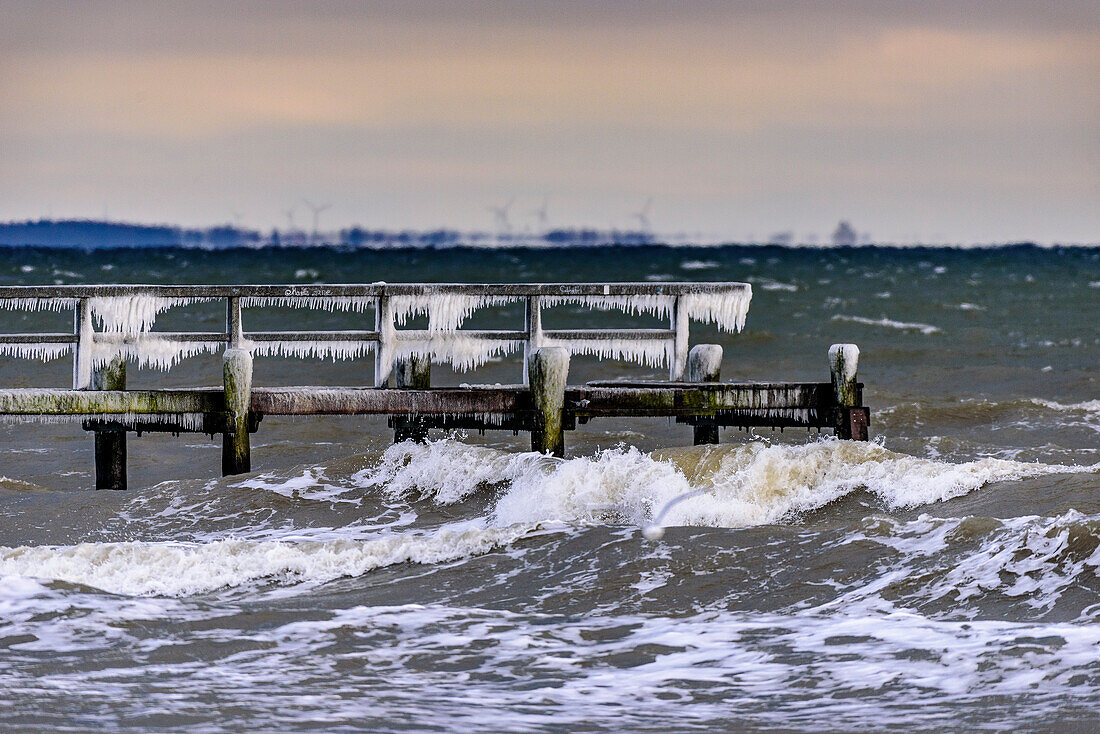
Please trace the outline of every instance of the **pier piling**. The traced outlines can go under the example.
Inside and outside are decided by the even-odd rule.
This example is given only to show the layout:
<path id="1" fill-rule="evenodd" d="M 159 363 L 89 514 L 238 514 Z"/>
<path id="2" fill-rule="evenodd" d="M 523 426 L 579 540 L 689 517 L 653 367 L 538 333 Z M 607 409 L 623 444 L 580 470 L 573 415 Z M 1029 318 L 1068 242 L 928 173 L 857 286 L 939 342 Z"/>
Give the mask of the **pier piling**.
<path id="1" fill-rule="evenodd" d="M 710 344 L 701 344 L 691 348 L 687 358 L 686 377 L 686 382 L 718 382 L 720 378 L 720 373 L 723 350 L 720 345 Z M 708 425 L 695 425 L 693 429 L 694 439 L 694 445 L 719 444 L 719 427 L 716 422 Z"/>
<path id="2" fill-rule="evenodd" d="M 425 355 L 414 354 L 409 357 L 397 360 L 394 369 L 396 388 L 421 389 L 426 389 L 430 387 L 430 373 L 431 363 L 429 357 Z M 405 440 L 412 440 L 422 444 L 427 439 L 427 424 L 416 415 L 397 419 L 394 432 L 394 442 L 398 443 Z"/>
<path id="3" fill-rule="evenodd" d="M 569 352 L 561 347 L 544 347 L 532 350 L 529 358 L 528 369 L 534 412 L 534 422 L 531 437 L 533 451 L 552 455 L 560 458 L 564 456 L 564 404 L 570 357 Z"/>
<path id="4" fill-rule="evenodd" d="M 94 430 L 96 490 L 125 490 L 127 486 L 126 429 L 120 426 L 116 428 Z M 92 370 L 90 390 L 126 390 L 126 365 L 124 359 L 117 357 L 108 363 Z"/>
<path id="5" fill-rule="evenodd" d="M 835 344 L 830 347 L 829 354 L 830 369 L 833 388 L 838 408 L 837 417 L 836 434 L 838 438 L 863 441 L 868 440 L 868 409 L 861 406 L 862 398 L 857 376 L 859 350 L 856 344 Z"/>
<path id="6" fill-rule="evenodd" d="M 249 411 L 251 402 L 253 363 L 252 355 L 246 349 L 230 348 L 224 351 L 223 378 L 226 413 L 226 429 L 223 435 L 222 470 L 223 476 L 244 473 L 250 471 Z"/>

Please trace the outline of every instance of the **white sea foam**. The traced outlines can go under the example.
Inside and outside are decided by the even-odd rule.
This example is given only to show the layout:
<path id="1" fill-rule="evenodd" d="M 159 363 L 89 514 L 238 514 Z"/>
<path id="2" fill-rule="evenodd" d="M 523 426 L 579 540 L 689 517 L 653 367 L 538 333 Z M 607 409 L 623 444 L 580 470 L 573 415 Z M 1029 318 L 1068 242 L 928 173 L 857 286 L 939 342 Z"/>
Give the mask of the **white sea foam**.
<path id="1" fill-rule="evenodd" d="M 357 475 L 356 480 L 391 493 L 421 492 L 441 502 L 455 502 L 486 486 L 505 483 L 507 487 L 494 506 L 493 519 L 500 524 L 558 521 L 572 523 L 647 522 L 667 503 L 698 488 L 706 491 L 677 505 L 665 518 L 666 524 L 735 527 L 782 521 L 795 513 L 815 509 L 856 490 L 867 489 L 889 507 L 912 507 L 948 500 L 994 482 L 1058 473 L 1098 471 L 1099 466 L 1064 466 L 985 459 L 957 464 L 899 454 L 872 443 L 829 440 L 802 445 L 770 445 L 760 440 L 741 445 L 671 449 L 646 454 L 633 447 L 612 449 L 589 456 L 556 461 L 536 454 L 511 454 L 446 440 L 421 444 L 405 443 L 389 447 L 377 465 Z"/>
<path id="2" fill-rule="evenodd" d="M 1100 516 L 1089 516 L 1075 510 L 1053 517 L 1026 516 L 1003 519 L 939 517 L 924 515 L 910 522 L 881 517 L 865 522 L 865 528 L 848 536 L 844 543 L 872 542 L 898 550 L 900 556 L 879 572 L 873 582 L 850 590 L 828 604 L 832 608 L 852 608 L 869 600 L 881 601 L 881 591 L 891 586 L 893 599 L 902 593 L 906 604 L 949 599 L 955 613 L 966 614 L 966 600 L 985 601 L 994 593 L 1042 612 L 1049 612 L 1067 590 L 1089 585 L 1100 570 Z M 903 586 L 916 567 L 920 567 L 921 583 Z M 1100 614 L 1100 607 L 1093 606 L 1082 615 L 1089 620 Z"/>
<path id="3" fill-rule="evenodd" d="M 505 527 L 487 528 L 475 522 L 449 526 L 430 535 L 392 534 L 369 540 L 344 540 L 297 542 L 237 540 L 221 540 L 195 544 L 139 542 L 84 543 L 73 546 L 0 547 L 0 574 L 67 581 L 121 594 L 178 596 L 203 593 L 262 580 L 286 582 L 321 582 L 345 576 L 356 576 L 377 568 L 400 563 L 440 563 L 482 553 L 511 542 L 531 531 L 531 527 Z"/>
<path id="4" fill-rule="evenodd" d="M 938 333 L 942 330 L 938 327 L 928 324 L 913 322 L 906 322 L 896 321 L 885 317 L 876 320 L 864 317 L 837 314 L 832 317 L 832 321 L 843 321 L 867 325 L 884 327 L 905 330 L 915 330 L 927 335 Z"/>
<path id="5" fill-rule="evenodd" d="M 1071 412 L 1084 413 L 1100 417 L 1100 399 L 1067 404 L 1043 399 L 1034 398 L 1030 401 L 1036 405 L 1060 412 Z"/>
<path id="6" fill-rule="evenodd" d="M 720 267 L 720 263 L 712 260 L 697 260 L 693 259 L 683 261 L 680 266 L 684 270 L 688 270 L 690 271 L 712 269 Z"/>
<path id="7" fill-rule="evenodd" d="M 185 595 L 265 580 L 283 583 L 317 583 L 403 562 L 438 563 L 484 553 L 542 528 L 560 525 L 646 524 L 665 506 L 689 492 L 701 492 L 672 506 L 664 519 L 667 525 L 745 526 L 784 521 L 856 490 L 870 491 L 887 507 L 909 507 L 939 502 L 977 489 L 991 482 L 1065 472 L 1095 472 L 1099 468 L 1030 464 L 992 459 L 953 464 L 899 454 L 869 443 L 827 440 L 800 446 L 750 444 L 667 450 L 650 455 L 633 448 L 618 448 L 563 461 L 534 453 L 510 453 L 444 440 L 420 444 L 406 442 L 388 447 L 379 460 L 351 478 L 351 485 L 381 493 L 390 499 L 452 504 L 489 489 L 496 497 L 485 518 L 447 525 L 434 533 L 416 532 L 336 539 L 322 532 L 321 540 L 217 539 L 199 543 L 87 543 L 75 546 L 0 548 L 0 573 L 76 582 L 119 593 Z M 295 475 L 285 481 L 300 489 L 303 479 Z M 279 491 L 266 485 L 257 489 Z"/>

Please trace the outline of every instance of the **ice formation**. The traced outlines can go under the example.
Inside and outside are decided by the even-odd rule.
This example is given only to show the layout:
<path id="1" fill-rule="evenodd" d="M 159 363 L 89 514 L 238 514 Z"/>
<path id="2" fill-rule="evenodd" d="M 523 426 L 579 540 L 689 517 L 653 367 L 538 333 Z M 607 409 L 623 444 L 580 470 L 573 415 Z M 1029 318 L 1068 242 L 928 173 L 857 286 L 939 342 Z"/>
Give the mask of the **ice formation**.
<path id="1" fill-rule="evenodd" d="M 713 323 L 726 332 L 741 331 L 744 327 L 752 296 L 751 285 L 733 292 L 715 293 L 691 293 L 681 296 L 681 308 L 685 309 L 690 319 L 706 323 Z"/>
<path id="2" fill-rule="evenodd" d="M 378 300 L 376 296 L 286 296 L 270 297 L 242 297 L 240 301 L 241 306 L 245 308 L 270 306 L 275 307 L 300 308 L 331 311 L 352 312 L 362 312 L 374 307 Z"/>
<path id="3" fill-rule="evenodd" d="M 174 307 L 209 301 L 211 298 L 195 297 L 163 297 L 139 294 L 133 295 L 89 298 L 89 305 L 94 318 L 100 323 L 104 332 L 117 332 L 130 335 L 148 331 L 160 313 Z"/>
<path id="4" fill-rule="evenodd" d="M 658 295 L 616 295 L 614 296 L 545 296 L 540 298 L 540 303 L 546 307 L 552 307 L 564 304 L 575 304 L 584 307 L 605 310 L 618 310 L 632 315 L 641 313 L 650 314 L 660 317 L 669 317 L 674 306 L 676 296 Z"/>
<path id="5" fill-rule="evenodd" d="M 328 359 L 334 362 L 359 358 L 371 352 L 375 346 L 374 342 L 364 341 L 249 341 L 243 346 L 257 356 L 271 356 L 301 358 Z"/>
<path id="6" fill-rule="evenodd" d="M 493 339 L 469 336 L 457 331 L 433 333 L 429 331 L 399 331 L 395 342 L 392 347 L 392 352 L 395 358 L 407 358 L 413 355 L 428 356 L 434 364 L 451 364 L 456 370 L 465 371 L 481 366 L 493 359 L 512 353 L 521 347 L 523 341 Z"/>
<path id="7" fill-rule="evenodd" d="M 545 337 L 540 341 L 540 346 L 565 348 L 573 355 L 590 355 L 605 359 L 613 359 L 638 363 L 650 367 L 668 367 L 673 356 L 674 347 L 671 340 L 663 338 L 659 339 L 646 338 L 632 339 L 560 339 Z"/>
<path id="8" fill-rule="evenodd" d="M 5 298 L 0 300 L 0 309 L 13 310 L 61 312 L 74 309 L 77 304 L 76 299 L 68 298 Z"/>
<path id="9" fill-rule="evenodd" d="M 143 424 L 153 424 L 178 426 L 185 431 L 201 431 L 204 426 L 204 413 L 136 413 L 126 412 L 122 413 L 47 414 L 0 414 L 0 423 L 20 423 L 65 424 L 82 423 L 86 421 L 98 421 L 116 423 L 133 430 Z"/>
<path id="10" fill-rule="evenodd" d="M 165 372 L 182 360 L 199 354 L 219 352 L 223 347 L 223 342 L 195 341 L 183 341 L 170 339 L 151 333 L 145 333 L 132 336 L 126 336 L 122 334 L 98 333 L 95 337 L 90 349 L 92 366 L 102 366 L 119 356 L 141 367 L 151 367 Z"/>
<path id="11" fill-rule="evenodd" d="M 465 294 L 429 293 L 420 295 L 403 295 L 389 297 L 395 321 L 399 325 L 404 325 L 408 319 L 419 314 L 427 314 L 429 320 L 428 331 L 433 334 L 456 331 L 465 319 L 475 311 L 486 307 L 510 304 L 519 301 L 519 296 L 470 295 Z"/>
<path id="12" fill-rule="evenodd" d="M 459 293 L 427 293 L 386 296 L 379 329 L 380 345 L 365 341 L 263 341 L 246 345 L 260 356 L 306 357 L 342 360 L 359 358 L 375 350 L 381 369 L 380 381 L 388 377 L 394 359 L 423 354 L 436 363 L 450 363 L 456 370 L 466 371 L 518 350 L 523 342 L 465 335 L 458 329 L 475 310 L 518 302 L 521 296 Z M 91 317 L 81 322 L 73 384 L 79 388 L 88 386 L 92 369 L 119 355 L 141 366 L 167 370 L 186 357 L 221 350 L 222 342 L 180 341 L 149 333 L 157 316 L 169 308 L 213 300 L 207 297 L 165 297 L 138 293 L 121 296 L 87 298 Z M 679 300 L 681 318 L 713 323 L 730 332 L 743 328 L 751 297 L 751 289 L 738 286 L 735 290 L 711 293 L 688 293 L 680 296 L 643 294 L 628 295 L 540 296 L 540 303 L 547 308 L 570 303 L 586 308 L 671 317 Z M 536 336 L 537 346 L 561 346 L 573 354 L 635 362 L 651 367 L 666 366 L 684 361 L 672 339 L 640 337 L 636 339 L 556 339 Z M 360 312 L 377 307 L 378 296 L 284 296 L 241 297 L 241 307 L 274 306 Z M 0 344 L 0 355 L 50 360 L 72 352 L 70 344 Z M 80 307 L 79 300 L 70 298 L 0 298 L 0 308 L 61 311 Z M 423 313 L 429 318 L 427 330 L 400 330 L 396 327 Z M 92 323 L 100 324 L 103 330 L 97 333 Z"/>
<path id="13" fill-rule="evenodd" d="M 0 343 L 0 355 L 14 357 L 22 359 L 35 359 L 46 362 L 62 357 L 70 353 L 73 345 L 65 343 Z"/>

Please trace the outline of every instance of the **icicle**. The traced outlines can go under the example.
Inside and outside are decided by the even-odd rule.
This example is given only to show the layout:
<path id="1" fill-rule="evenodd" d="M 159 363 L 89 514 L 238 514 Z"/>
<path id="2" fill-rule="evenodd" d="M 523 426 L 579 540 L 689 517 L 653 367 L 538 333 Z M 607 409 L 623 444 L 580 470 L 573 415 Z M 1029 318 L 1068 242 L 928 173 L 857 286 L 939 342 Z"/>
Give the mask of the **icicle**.
<path id="1" fill-rule="evenodd" d="M 99 321 L 105 332 L 116 332 L 130 335 L 148 331 L 159 313 L 174 307 L 209 301 L 211 298 L 189 297 L 184 298 L 152 296 L 139 294 L 135 295 L 89 298 L 92 313 Z"/>
<path id="2" fill-rule="evenodd" d="M 486 307 L 504 305 L 519 301 L 519 296 L 504 296 L 430 293 L 419 295 L 390 296 L 396 323 L 403 326 L 411 317 L 426 313 L 429 319 L 428 330 L 431 334 L 456 331 L 465 319 L 475 311 Z"/>
<path id="3" fill-rule="evenodd" d="M 76 307 L 77 299 L 69 298 L 5 298 L 0 300 L 0 309 L 34 311 L 49 311 L 60 312 L 72 310 Z"/>
<path id="4" fill-rule="evenodd" d="M 685 309 L 692 320 L 708 323 L 715 323 L 721 329 L 728 332 L 739 331 L 743 329 L 751 301 L 752 295 L 751 285 L 742 289 L 718 293 L 692 293 L 681 296 L 681 306 Z"/>
<path id="5" fill-rule="evenodd" d="M 285 296 L 265 297 L 241 297 L 241 307 L 260 307 L 269 306 L 293 308 L 302 308 L 330 311 L 353 312 L 361 312 L 373 308 L 377 300 L 375 296 Z"/>
<path id="6" fill-rule="evenodd" d="M 554 346 L 566 348 L 572 355 L 590 355 L 605 359 L 612 359 L 638 363 L 652 368 L 668 366 L 673 356 L 674 347 L 671 340 L 646 338 L 632 339 L 566 339 L 544 338 L 542 346 Z"/>
<path id="7" fill-rule="evenodd" d="M 65 424 L 82 423 L 86 421 L 99 421 L 117 423 L 127 428 L 135 428 L 142 424 L 175 425 L 186 431 L 201 431 L 204 427 L 204 413 L 137 413 L 118 413 L 54 414 L 50 415 L 34 414 L 0 414 L 0 423 L 9 424 L 37 423 L 44 424 Z"/>
<path id="8" fill-rule="evenodd" d="M 451 364 L 456 370 L 465 371 L 478 367 L 492 360 L 514 352 L 522 346 L 523 341 L 511 340 L 488 339 L 468 336 L 458 332 L 432 334 L 424 331 L 397 332 L 390 363 L 396 358 L 402 359 L 417 355 L 429 357 L 434 364 Z"/>
<path id="9" fill-rule="evenodd" d="M 44 363 L 61 357 L 70 353 L 73 345 L 65 343 L 6 343 L 0 345 L 0 355 L 26 359 L 37 359 Z"/>
<path id="10" fill-rule="evenodd" d="M 96 334 L 96 339 L 91 347 L 92 361 L 95 366 L 102 366 L 108 363 L 116 356 L 120 356 L 140 367 L 150 367 L 163 371 L 169 370 L 180 361 L 201 354 L 219 352 L 225 345 L 220 342 L 180 341 L 167 339 L 150 333 L 141 334 L 136 336 L 125 336 L 121 334 Z"/>
<path id="11" fill-rule="evenodd" d="M 584 307 L 605 310 L 618 310 L 632 315 L 642 313 L 668 318 L 671 313 L 675 300 L 675 296 L 657 295 L 617 295 L 615 296 L 545 296 L 540 299 L 544 307 L 550 307 L 566 304 L 576 304 Z"/>
<path id="12" fill-rule="evenodd" d="M 359 358 L 373 351 L 375 343 L 364 341 L 265 341 L 261 342 L 250 342 L 247 346 L 255 356 L 271 356 L 301 358 L 328 359 L 334 362 Z"/>

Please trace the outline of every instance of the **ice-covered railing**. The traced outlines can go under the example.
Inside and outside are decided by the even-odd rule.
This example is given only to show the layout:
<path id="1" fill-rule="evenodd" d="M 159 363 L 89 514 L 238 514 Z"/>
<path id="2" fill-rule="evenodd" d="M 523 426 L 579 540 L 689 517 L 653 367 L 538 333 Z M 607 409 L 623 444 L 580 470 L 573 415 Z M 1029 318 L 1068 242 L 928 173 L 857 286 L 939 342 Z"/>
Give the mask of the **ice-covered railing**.
<path id="1" fill-rule="evenodd" d="M 562 346 L 574 354 L 631 361 L 651 367 L 668 366 L 671 380 L 681 380 L 688 358 L 690 321 L 713 323 L 725 331 L 742 330 L 752 296 L 750 285 L 742 283 L 477 284 L 377 284 L 353 285 L 154 286 L 136 285 L 58 286 L 0 286 L 0 309 L 74 311 L 76 324 L 72 333 L 0 334 L 0 355 L 49 360 L 73 353 L 75 389 L 89 388 L 93 368 L 120 356 L 139 365 L 167 369 L 185 357 L 216 351 L 226 345 L 262 355 L 348 359 L 375 353 L 375 385 L 386 385 L 396 361 L 418 354 L 465 371 L 522 348 L 525 353 L 542 346 Z M 241 310 L 266 307 L 323 309 L 329 311 L 374 312 L 373 330 L 245 332 Z M 668 318 L 669 329 L 591 329 L 549 330 L 542 327 L 542 309 L 566 304 Z M 226 303 L 226 327 L 224 332 L 156 332 L 151 329 L 158 315 L 171 308 L 219 300 Z M 476 311 L 521 302 L 526 306 L 522 330 L 462 330 L 463 321 Z M 427 316 L 427 329 L 402 328 L 411 318 Z"/>

